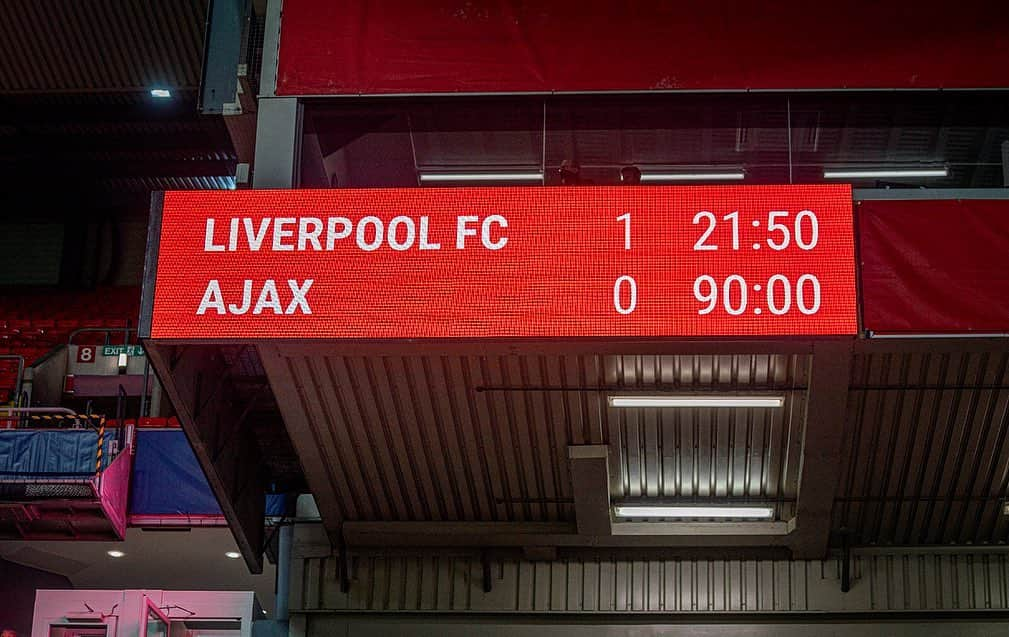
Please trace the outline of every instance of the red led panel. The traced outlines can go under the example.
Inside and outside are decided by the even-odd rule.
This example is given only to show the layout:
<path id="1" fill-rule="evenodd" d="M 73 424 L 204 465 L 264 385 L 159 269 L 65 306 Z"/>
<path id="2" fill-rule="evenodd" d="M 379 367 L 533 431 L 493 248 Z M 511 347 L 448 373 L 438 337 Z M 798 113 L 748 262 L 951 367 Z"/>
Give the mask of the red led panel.
<path id="1" fill-rule="evenodd" d="M 1005 2 L 984 0 L 955 5 L 940 1 L 823 3 L 792 0 L 772 2 L 617 2 L 610 0 L 500 0 L 491 1 L 425 0 L 284 0 L 276 85 L 278 95 L 374 95 L 378 94 L 716 90 L 737 89 L 856 89 L 1005 88 L 1009 41 L 1005 36 Z"/>
<path id="2" fill-rule="evenodd" d="M 565 187 L 357 189 L 165 193 L 163 205 L 150 336 L 154 338 L 231 338 L 368 339 L 535 337 L 676 337 L 828 335 L 855 334 L 857 327 L 851 191 L 848 185 L 811 186 Z"/>

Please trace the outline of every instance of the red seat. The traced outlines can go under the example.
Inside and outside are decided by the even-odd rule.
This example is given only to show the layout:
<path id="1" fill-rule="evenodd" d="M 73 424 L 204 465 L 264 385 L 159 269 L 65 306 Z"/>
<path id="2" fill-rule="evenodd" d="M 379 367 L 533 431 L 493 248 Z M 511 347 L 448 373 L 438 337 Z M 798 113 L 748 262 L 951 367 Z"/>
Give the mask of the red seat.
<path id="1" fill-rule="evenodd" d="M 49 290 L 45 289 L 3 291 L 0 307 L 0 353 L 22 355 L 29 366 L 55 348 L 68 343 L 70 333 L 79 328 L 121 328 L 136 324 L 139 309 L 140 291 L 135 287 L 122 288 L 102 288 L 86 291 Z M 87 332 L 75 337 L 75 343 L 101 344 L 107 341 L 104 332 Z M 110 342 L 122 343 L 123 334 L 114 332 L 108 336 Z"/>

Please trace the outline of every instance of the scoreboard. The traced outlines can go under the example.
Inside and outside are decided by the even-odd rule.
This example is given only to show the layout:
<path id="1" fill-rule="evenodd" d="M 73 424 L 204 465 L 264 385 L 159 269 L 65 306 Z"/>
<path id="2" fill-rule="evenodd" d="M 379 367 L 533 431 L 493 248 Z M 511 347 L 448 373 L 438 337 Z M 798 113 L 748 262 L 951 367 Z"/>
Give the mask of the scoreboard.
<path id="1" fill-rule="evenodd" d="M 791 185 L 787 186 L 627 186 L 200 191 L 166 192 L 161 200 L 157 253 L 147 277 L 154 282 L 150 337 L 170 339 L 231 338 L 355 339 L 800 336 L 856 334 L 857 310 L 851 188 L 847 185 Z"/>

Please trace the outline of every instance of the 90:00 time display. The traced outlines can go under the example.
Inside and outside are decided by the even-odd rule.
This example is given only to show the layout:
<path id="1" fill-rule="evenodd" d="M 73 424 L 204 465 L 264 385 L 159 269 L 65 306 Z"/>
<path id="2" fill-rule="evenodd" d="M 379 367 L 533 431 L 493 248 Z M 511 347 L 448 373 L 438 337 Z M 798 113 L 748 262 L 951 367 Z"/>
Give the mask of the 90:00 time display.
<path id="1" fill-rule="evenodd" d="M 795 287 L 786 275 L 776 274 L 768 278 L 765 284 L 754 284 L 752 288 L 754 292 L 766 291 L 766 308 L 774 315 L 784 315 L 792 308 L 793 290 L 796 310 L 805 315 L 813 315 L 819 310 L 821 301 L 820 283 L 816 276 L 809 274 L 800 275 L 795 282 Z M 709 304 L 696 312 L 701 315 L 710 314 L 717 306 L 720 290 L 723 309 L 730 315 L 737 316 L 747 311 L 749 285 L 742 276 L 735 274 L 726 277 L 720 287 L 714 277 L 705 274 L 698 277 L 693 284 L 694 297 L 700 302 Z M 752 312 L 759 315 L 762 311 L 761 307 L 754 307 Z"/>

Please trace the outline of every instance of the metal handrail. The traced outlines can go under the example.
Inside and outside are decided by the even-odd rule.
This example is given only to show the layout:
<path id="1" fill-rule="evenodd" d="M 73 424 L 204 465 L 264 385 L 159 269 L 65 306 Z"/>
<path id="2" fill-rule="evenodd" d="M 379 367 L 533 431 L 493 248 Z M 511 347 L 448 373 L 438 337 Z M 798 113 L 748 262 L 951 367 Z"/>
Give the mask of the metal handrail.
<path id="1" fill-rule="evenodd" d="M 43 414 L 47 413 L 52 414 L 79 416 L 82 418 L 88 418 L 85 415 L 79 414 L 71 409 L 62 407 L 10 407 L 0 406 L 0 411 L 6 411 L 10 413 L 36 413 Z"/>
<path id="2" fill-rule="evenodd" d="M 106 427 L 106 416 L 95 414 L 80 414 L 69 408 L 57 407 L 0 407 L 0 411 L 22 414 L 22 413 L 37 414 L 43 416 L 47 414 L 61 418 L 71 418 L 87 423 L 89 428 L 93 429 L 97 432 L 96 439 L 95 466 L 94 476 L 100 489 L 104 458 L 104 442 Z M 97 427 L 91 425 L 92 419 L 98 419 Z M 122 431 L 117 432 L 121 437 Z M 121 452 L 122 448 L 116 451 Z"/>
<path id="3" fill-rule="evenodd" d="M 18 363 L 18 368 L 14 395 L 20 397 L 25 366 L 25 359 L 23 355 L 8 354 L 6 355 L 0 355 L 0 360 L 5 360 L 16 359 Z"/>
<path id="4" fill-rule="evenodd" d="M 12 407 L 0 406 L 0 414 L 6 412 L 7 416 L 0 416 L 0 418 L 10 419 L 27 413 L 29 419 L 34 415 L 36 417 L 49 415 L 61 420 L 73 420 L 85 423 L 86 427 L 97 430 L 97 427 L 92 426 L 90 421 L 97 417 L 93 415 L 81 414 L 71 409 L 62 407 Z"/>
<path id="5" fill-rule="evenodd" d="M 121 328 L 84 327 L 73 330 L 68 336 L 68 345 L 73 345 L 74 338 L 79 334 L 84 333 L 105 333 L 106 337 L 105 342 L 106 345 L 110 344 L 108 338 L 110 334 L 115 333 L 122 332 L 124 336 L 123 343 L 125 345 L 129 344 L 129 336 L 131 332 L 136 333 L 138 329 L 129 327 Z"/>

